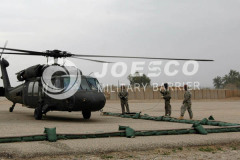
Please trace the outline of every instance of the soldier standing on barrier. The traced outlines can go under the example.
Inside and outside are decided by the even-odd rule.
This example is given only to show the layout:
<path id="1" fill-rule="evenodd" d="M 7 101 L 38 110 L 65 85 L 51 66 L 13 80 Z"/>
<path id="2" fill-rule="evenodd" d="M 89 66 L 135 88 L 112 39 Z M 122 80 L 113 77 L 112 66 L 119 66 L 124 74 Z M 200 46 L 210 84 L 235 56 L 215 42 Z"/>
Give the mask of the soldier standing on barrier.
<path id="1" fill-rule="evenodd" d="M 190 119 L 194 118 L 193 117 L 193 115 L 191 107 L 191 93 L 188 89 L 188 86 L 186 85 L 184 85 L 185 92 L 184 96 L 183 105 L 181 107 L 181 115 L 179 119 L 183 119 L 184 118 L 184 114 L 187 109 L 188 111 Z"/>
<path id="2" fill-rule="evenodd" d="M 160 90 L 160 92 L 163 96 L 163 98 L 165 101 L 165 116 L 171 116 L 171 105 L 170 104 L 171 94 L 168 88 L 168 83 L 164 83 L 165 90 L 163 91 Z"/>
<path id="3" fill-rule="evenodd" d="M 119 97 L 121 102 L 122 114 L 125 114 L 125 106 L 128 114 L 129 113 L 130 113 L 128 102 L 128 93 L 125 89 L 125 86 L 121 86 L 121 90 L 118 95 Z"/>

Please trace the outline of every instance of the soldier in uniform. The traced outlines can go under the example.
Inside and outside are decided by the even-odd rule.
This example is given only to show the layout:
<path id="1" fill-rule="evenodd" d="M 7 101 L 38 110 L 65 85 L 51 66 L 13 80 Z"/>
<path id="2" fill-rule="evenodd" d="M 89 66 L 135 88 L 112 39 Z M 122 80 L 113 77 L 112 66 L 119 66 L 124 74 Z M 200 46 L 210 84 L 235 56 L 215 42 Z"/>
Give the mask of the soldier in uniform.
<path id="1" fill-rule="evenodd" d="M 181 115 L 179 119 L 183 119 L 184 118 L 184 114 L 187 109 L 188 111 L 190 119 L 194 118 L 193 117 L 193 115 L 191 107 L 191 93 L 192 92 L 188 91 L 188 86 L 186 85 L 184 85 L 184 91 L 185 89 L 183 104 L 181 107 Z"/>
<path id="2" fill-rule="evenodd" d="M 125 106 L 128 114 L 129 113 L 130 113 L 128 102 L 128 93 L 125 89 L 125 86 L 121 86 L 121 90 L 118 95 L 119 97 L 121 102 L 122 114 L 125 114 Z"/>
<path id="3" fill-rule="evenodd" d="M 165 90 L 164 91 L 160 90 L 160 92 L 163 96 L 163 98 L 165 101 L 165 116 L 171 116 L 171 105 L 170 104 L 171 94 L 168 88 L 168 83 L 164 83 Z"/>

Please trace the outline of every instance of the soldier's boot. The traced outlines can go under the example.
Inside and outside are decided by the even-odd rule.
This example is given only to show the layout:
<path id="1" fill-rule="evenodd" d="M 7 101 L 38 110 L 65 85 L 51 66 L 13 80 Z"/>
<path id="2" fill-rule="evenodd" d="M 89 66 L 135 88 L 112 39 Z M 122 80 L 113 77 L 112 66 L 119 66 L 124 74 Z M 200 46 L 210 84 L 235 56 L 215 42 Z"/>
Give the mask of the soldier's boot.
<path id="1" fill-rule="evenodd" d="M 167 109 L 166 114 L 165 116 L 170 117 L 169 109 Z"/>
<path id="2" fill-rule="evenodd" d="M 181 116 L 177 119 L 181 120 L 184 119 L 184 118 L 185 117 Z"/>
<path id="3" fill-rule="evenodd" d="M 193 119 L 193 115 L 190 115 L 190 119 L 192 120 Z"/>

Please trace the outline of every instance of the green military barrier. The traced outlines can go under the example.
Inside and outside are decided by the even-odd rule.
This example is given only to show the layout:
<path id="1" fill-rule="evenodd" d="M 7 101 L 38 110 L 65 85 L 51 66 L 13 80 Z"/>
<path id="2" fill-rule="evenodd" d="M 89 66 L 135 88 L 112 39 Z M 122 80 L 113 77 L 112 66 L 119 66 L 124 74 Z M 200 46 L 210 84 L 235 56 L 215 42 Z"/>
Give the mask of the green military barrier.
<path id="1" fill-rule="evenodd" d="M 125 130 L 125 134 L 127 138 L 134 138 L 135 136 L 135 130 L 134 130 L 128 126 L 119 126 L 119 130 Z"/>
<path id="2" fill-rule="evenodd" d="M 133 138 L 137 136 L 151 136 L 168 135 L 172 135 L 193 134 L 201 134 L 205 135 L 210 133 L 214 133 L 235 132 L 240 132 L 240 126 L 231 126 L 215 128 L 203 128 L 201 124 L 200 123 L 196 123 L 191 127 L 193 128 L 183 129 L 161 130 L 150 130 L 136 131 L 130 127 L 128 126 L 119 126 L 119 131 L 117 132 L 94 133 L 88 134 L 56 134 L 56 128 L 45 128 L 45 133 L 47 134 L 39 135 L 20 136 L 18 137 L 0 137 L 0 143 L 22 142 L 37 141 L 43 141 L 47 140 L 51 142 L 54 142 L 58 140 L 77 139 L 97 138 L 118 137 L 122 137 Z"/>
<path id="3" fill-rule="evenodd" d="M 43 141 L 47 140 L 47 136 L 45 135 L 30 135 L 32 136 L 28 136 L 14 137 L 0 137 L 0 143 L 4 143 L 15 142 L 21 142 L 36 141 Z"/>
<path id="4" fill-rule="evenodd" d="M 204 129 L 209 133 L 217 133 L 232 132 L 240 132 L 240 127 L 230 126 L 232 127 L 228 127 L 216 128 L 212 128 Z"/>
<path id="5" fill-rule="evenodd" d="M 240 125 L 240 124 L 234 123 L 229 123 L 225 122 L 215 121 L 210 120 L 210 119 L 214 119 L 211 115 L 208 119 L 206 118 L 205 118 L 201 120 L 190 120 L 184 119 L 180 120 L 176 118 L 170 117 L 160 116 L 156 117 L 147 115 L 148 114 L 141 115 L 141 113 L 131 114 L 129 114 L 123 115 L 119 113 L 103 112 L 103 115 L 110 116 L 118 116 L 124 118 L 142 119 L 147 120 L 161 121 L 172 122 L 179 123 L 194 124 L 198 123 L 202 125 L 219 126 L 236 126 Z"/>
<path id="6" fill-rule="evenodd" d="M 209 116 L 208 120 L 215 120 L 213 116 L 211 116 L 213 115 Z"/>
<path id="7" fill-rule="evenodd" d="M 119 131 L 117 132 L 100 133 L 84 134 L 56 134 L 56 128 L 45 128 L 44 131 L 45 134 L 41 135 L 35 135 L 15 137 L 0 137 L 0 143 L 20 142 L 39 141 L 43 141 L 47 140 L 50 142 L 54 142 L 58 140 L 73 139 L 80 139 L 95 138 L 118 137 L 122 137 L 133 138 L 136 136 L 146 136 L 169 135 L 192 134 L 201 134 L 205 135 L 209 133 L 213 133 L 236 132 L 240 132 L 240 125 L 235 123 L 230 123 L 217 121 L 213 121 L 214 119 L 212 115 L 208 119 L 206 118 L 199 120 L 184 120 L 186 119 L 181 120 L 174 118 L 161 116 L 155 117 L 147 115 L 148 114 L 141 115 L 141 113 L 129 114 L 124 115 L 117 113 L 104 112 L 103 115 L 114 116 L 118 116 L 124 118 L 142 119 L 146 120 L 163 121 L 181 123 L 193 124 L 192 128 L 186 129 L 161 130 L 136 131 L 128 126 L 119 126 Z M 221 126 L 218 128 L 205 128 L 201 125 Z"/>
<path id="8" fill-rule="evenodd" d="M 56 128 L 45 128 L 44 133 L 48 134 L 47 135 L 47 137 L 48 141 L 52 142 L 56 142 L 57 141 Z"/>
<path id="9" fill-rule="evenodd" d="M 203 126 L 199 123 L 194 123 L 192 127 L 200 134 L 201 134 L 205 135 L 209 133 L 203 128 Z"/>

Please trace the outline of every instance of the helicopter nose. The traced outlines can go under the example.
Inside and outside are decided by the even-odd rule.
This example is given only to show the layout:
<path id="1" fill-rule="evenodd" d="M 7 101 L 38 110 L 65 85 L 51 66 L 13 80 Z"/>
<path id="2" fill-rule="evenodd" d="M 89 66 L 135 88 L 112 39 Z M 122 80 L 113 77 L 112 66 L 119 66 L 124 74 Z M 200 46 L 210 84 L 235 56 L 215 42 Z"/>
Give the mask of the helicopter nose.
<path id="1" fill-rule="evenodd" d="M 92 93 L 91 95 L 90 102 L 92 106 L 98 106 L 99 108 L 103 108 L 105 104 L 106 100 L 104 94 L 102 93 L 96 92 L 98 93 Z"/>
<path id="2" fill-rule="evenodd" d="M 104 106 L 106 102 L 106 99 L 103 93 L 99 92 L 96 92 L 86 91 L 84 92 L 79 92 L 77 95 L 77 100 L 78 104 L 81 104 L 81 108 L 84 109 L 88 110 L 95 111 L 101 110 Z"/>

